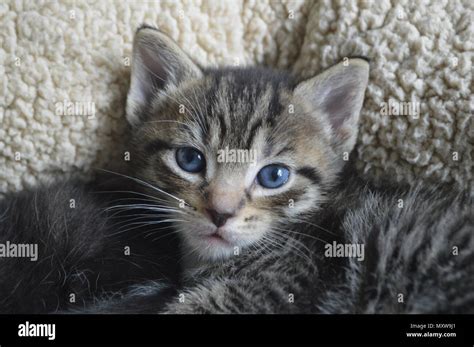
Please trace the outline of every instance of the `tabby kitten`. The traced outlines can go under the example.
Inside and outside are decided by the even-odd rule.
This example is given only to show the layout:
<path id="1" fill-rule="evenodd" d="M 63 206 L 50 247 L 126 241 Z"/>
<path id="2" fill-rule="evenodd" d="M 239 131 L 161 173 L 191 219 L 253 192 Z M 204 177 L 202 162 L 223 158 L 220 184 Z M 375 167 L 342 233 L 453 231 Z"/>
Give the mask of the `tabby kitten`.
<path id="1" fill-rule="evenodd" d="M 135 42 L 131 85 L 127 107 L 127 117 L 135 127 L 134 147 L 141 153 L 136 175 L 179 196 L 190 204 L 180 211 L 180 221 L 176 223 L 189 259 L 196 269 L 187 273 L 184 288 L 179 289 L 174 300 L 151 312 L 182 313 L 445 313 L 474 312 L 474 213 L 471 195 L 442 186 L 413 188 L 384 182 L 382 189 L 358 176 L 353 167 L 343 161 L 353 149 L 357 135 L 359 114 L 368 80 L 368 63 L 357 58 L 339 64 L 308 80 L 298 82 L 283 73 L 253 68 L 204 69 L 195 64 L 168 38 L 158 31 L 145 27 L 138 31 Z M 150 307 L 141 305 L 136 301 L 161 296 L 153 284 L 141 287 L 144 295 L 133 294 L 95 306 L 94 312 L 150 312 Z M 219 151 L 224 148 L 250 149 L 256 152 L 257 163 L 219 162 Z M 332 248 L 341 245 L 362 246 L 363 254 L 337 256 Z"/>
<path id="2" fill-rule="evenodd" d="M 355 144 L 359 114 L 368 80 L 369 65 L 365 60 L 356 58 L 334 66 L 315 77 L 300 82 L 287 74 L 261 68 L 204 68 L 197 65 L 167 36 L 155 29 L 145 26 L 138 30 L 134 41 L 131 82 L 126 111 L 132 134 L 130 149 L 132 159 L 118 182 L 106 177 L 105 183 L 75 184 L 67 183 L 50 188 L 11 196 L 0 202 L 0 241 L 13 239 L 40 243 L 40 261 L 36 264 L 19 259 L 0 258 L 0 312 L 55 312 L 59 310 L 114 313 L 356 313 L 474 312 L 474 217 L 472 199 L 468 194 L 443 187 L 409 187 L 384 183 L 383 189 L 361 178 L 345 160 Z M 78 202 L 76 210 L 65 210 L 63 203 L 76 196 Z M 131 248 L 133 259 L 122 253 L 125 246 Z M 75 293 L 80 300 L 71 303 L 70 293 Z M 98 196 L 96 190 L 115 192 Z M 340 251 L 345 250 L 358 250 L 355 255 Z"/>
<path id="3" fill-rule="evenodd" d="M 131 83 L 127 104 L 127 118 L 133 126 L 132 148 L 136 151 L 132 174 L 174 195 L 163 197 L 176 208 L 181 201 L 183 206 L 174 216 L 187 253 L 192 263 L 226 258 L 243 248 L 263 242 L 279 223 L 296 221 L 302 214 L 317 210 L 324 199 L 326 188 L 331 186 L 344 163 L 344 158 L 353 148 L 357 135 L 357 124 L 368 79 L 369 64 L 363 59 L 355 59 L 336 65 L 317 77 L 298 83 L 287 74 L 259 68 L 240 68 L 206 69 L 199 67 L 178 48 L 175 43 L 159 31 L 146 27 L 138 31 L 134 47 Z M 220 154 L 227 149 L 254 153 L 255 161 L 219 161 Z"/>

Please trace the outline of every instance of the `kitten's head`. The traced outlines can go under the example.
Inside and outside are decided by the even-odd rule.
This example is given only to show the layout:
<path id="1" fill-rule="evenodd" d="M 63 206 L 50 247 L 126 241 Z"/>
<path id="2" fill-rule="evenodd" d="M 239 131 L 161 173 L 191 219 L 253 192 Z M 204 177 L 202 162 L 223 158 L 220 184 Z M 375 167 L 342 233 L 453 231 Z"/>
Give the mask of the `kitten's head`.
<path id="1" fill-rule="evenodd" d="M 260 68 L 241 68 L 203 69 L 195 63 L 167 36 L 153 28 L 145 27 L 138 30 L 134 41 L 131 84 L 127 101 L 127 118 L 133 127 L 133 149 L 137 155 L 132 160 L 136 176 L 167 193 L 150 188 L 149 193 L 162 199 L 162 204 L 171 208 L 170 217 L 187 247 L 204 259 L 216 259 L 233 254 L 236 248 L 245 247 L 265 241 L 269 236 L 284 233 L 283 223 L 301 218 L 302 214 L 318 208 L 323 198 L 324 189 L 332 183 L 344 162 L 344 158 L 353 148 L 357 135 L 357 124 L 368 79 L 368 63 L 361 59 L 351 59 L 332 67 L 316 77 L 298 83 L 287 74 Z"/>

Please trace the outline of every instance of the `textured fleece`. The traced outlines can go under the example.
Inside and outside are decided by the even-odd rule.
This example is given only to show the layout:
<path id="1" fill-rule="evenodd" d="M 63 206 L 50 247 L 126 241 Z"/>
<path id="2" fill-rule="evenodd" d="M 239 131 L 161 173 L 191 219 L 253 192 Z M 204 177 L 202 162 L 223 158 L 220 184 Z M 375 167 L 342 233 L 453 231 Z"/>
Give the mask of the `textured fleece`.
<path id="1" fill-rule="evenodd" d="M 362 114 L 358 145 L 358 168 L 372 174 L 388 173 L 398 180 L 412 181 L 415 177 L 454 182 L 469 189 L 473 188 L 474 130 L 472 111 L 474 104 L 472 73 L 474 54 L 474 4 L 471 0 L 403 1 L 376 0 L 368 1 L 343 0 L 300 1 L 59 1 L 7 1 L 0 2 L 0 194 L 53 178 L 89 174 L 91 170 L 123 159 L 125 127 L 124 107 L 130 72 L 129 62 L 134 31 L 142 22 L 156 26 L 171 36 L 197 61 L 204 65 L 221 64 L 262 64 L 288 69 L 306 78 L 348 56 L 361 55 L 371 58 L 371 76 Z M 382 106 L 394 101 L 403 102 L 419 102 L 420 112 L 418 116 L 388 115 L 381 112 Z M 72 115 L 59 109 L 66 101 L 94 107 L 88 110 L 73 110 Z"/>

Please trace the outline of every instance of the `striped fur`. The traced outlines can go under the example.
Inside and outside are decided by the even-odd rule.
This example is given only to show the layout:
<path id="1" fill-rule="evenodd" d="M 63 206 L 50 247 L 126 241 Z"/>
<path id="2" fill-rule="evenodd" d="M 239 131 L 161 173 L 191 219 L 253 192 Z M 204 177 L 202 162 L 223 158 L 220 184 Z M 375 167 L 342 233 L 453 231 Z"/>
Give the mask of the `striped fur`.
<path id="1" fill-rule="evenodd" d="M 299 241 L 307 248 L 307 258 L 299 255 L 291 246 L 291 240 L 271 250 L 232 259 L 195 274 L 184 291 L 186 300 L 182 302 L 176 301 L 168 305 L 166 313 L 400 313 L 474 313 L 474 211 L 472 198 L 467 195 L 451 191 L 445 187 L 380 189 L 358 179 L 349 177 L 347 182 L 341 184 L 333 192 L 329 203 L 309 220 L 311 224 L 302 223 L 298 225 L 287 226 L 289 230 L 296 230 L 306 235 L 295 234 L 297 241 L 293 241 L 298 249 L 305 252 Z M 361 262 L 353 258 L 329 258 L 324 256 L 324 243 L 334 241 L 346 243 L 363 243 L 366 248 L 366 258 Z M 405 202 L 403 208 L 399 208 L 399 198 Z"/>
<path id="2" fill-rule="evenodd" d="M 286 231 L 286 238 L 280 238 L 278 243 L 269 244 L 194 270 L 164 308 L 158 304 L 153 311 L 153 303 L 163 296 L 161 284 L 149 284 L 142 287 L 143 296 L 127 295 L 122 300 L 106 302 L 92 312 L 150 312 L 170 314 L 263 313 L 411 313 L 474 313 L 474 200 L 466 193 L 457 192 L 446 186 L 419 187 L 396 186 L 384 181 L 384 187 L 375 186 L 353 174 L 353 169 L 349 167 L 329 194 L 327 201 L 317 213 L 310 214 L 303 222 L 281 225 Z M 363 261 L 348 257 L 332 258 L 325 256 L 325 246 L 335 241 L 341 243 L 358 243 L 364 245 L 366 255 Z"/>

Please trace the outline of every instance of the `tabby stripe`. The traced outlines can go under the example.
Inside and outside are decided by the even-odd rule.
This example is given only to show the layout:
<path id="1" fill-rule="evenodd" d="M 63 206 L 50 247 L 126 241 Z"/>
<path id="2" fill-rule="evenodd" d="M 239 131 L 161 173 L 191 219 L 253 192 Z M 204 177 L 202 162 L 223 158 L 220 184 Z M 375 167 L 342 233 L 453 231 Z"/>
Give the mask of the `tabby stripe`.
<path id="1" fill-rule="evenodd" d="M 289 152 L 294 150 L 294 148 L 290 146 L 286 146 L 277 153 L 276 154 L 275 156 L 278 156 L 286 152 Z"/>
<path id="2" fill-rule="evenodd" d="M 281 303 L 284 302 L 285 299 L 281 292 L 276 289 L 272 287 L 268 287 L 267 294 L 271 301 L 267 303 L 271 305 L 272 305 L 273 309 L 280 306 Z"/>
<path id="3" fill-rule="evenodd" d="M 321 177 L 319 173 L 316 168 L 311 167 L 307 166 L 305 166 L 298 169 L 297 168 L 297 173 L 307 178 L 313 182 L 313 184 L 317 185 L 321 183 Z"/>
<path id="4" fill-rule="evenodd" d="M 273 141 L 269 139 L 267 142 L 263 151 L 263 155 L 265 158 L 270 156 L 273 151 L 274 145 Z"/>
<path id="5" fill-rule="evenodd" d="M 243 313 L 247 312 L 246 308 L 244 304 L 244 298 L 241 292 L 236 288 L 231 285 L 228 285 L 227 288 L 228 291 L 230 296 L 231 304 L 236 308 L 237 308 L 237 312 Z M 232 310 L 231 309 L 231 313 L 233 310 L 235 313 L 236 309 Z"/>
<path id="6" fill-rule="evenodd" d="M 266 121 L 271 127 L 274 127 L 275 123 L 275 117 L 281 113 L 283 108 L 280 102 L 280 100 L 278 88 L 280 87 L 280 83 L 276 83 L 278 84 L 272 85 L 272 96 L 269 103 L 268 107 L 268 111 Z"/>
<path id="7" fill-rule="evenodd" d="M 155 140 L 149 143 L 145 146 L 145 151 L 150 154 L 151 154 L 164 150 L 168 150 L 172 148 L 172 146 L 168 143 L 162 140 L 158 139 Z"/>
<path id="8" fill-rule="evenodd" d="M 257 120 L 250 129 L 248 138 L 247 143 L 247 148 L 249 148 L 250 149 L 257 131 L 262 125 L 262 120 L 261 118 Z"/>
<path id="9" fill-rule="evenodd" d="M 227 133 L 227 127 L 229 126 L 226 121 L 223 113 L 219 112 L 218 115 L 219 124 L 220 128 L 220 133 L 221 137 L 225 137 Z"/>
<path id="10" fill-rule="evenodd" d="M 209 302 L 212 307 L 214 311 L 218 312 L 220 308 L 220 307 L 217 303 L 215 298 L 213 297 L 215 296 L 210 295 L 209 298 Z"/>

